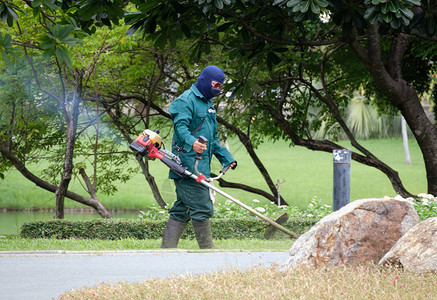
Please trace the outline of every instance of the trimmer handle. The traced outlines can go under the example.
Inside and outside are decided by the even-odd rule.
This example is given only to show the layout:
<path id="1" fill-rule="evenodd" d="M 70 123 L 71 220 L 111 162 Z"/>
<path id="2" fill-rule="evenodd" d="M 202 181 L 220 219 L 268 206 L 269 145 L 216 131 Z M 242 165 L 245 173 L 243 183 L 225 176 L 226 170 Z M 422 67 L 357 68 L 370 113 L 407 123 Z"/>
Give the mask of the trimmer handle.
<path id="1" fill-rule="evenodd" d="M 196 152 L 194 165 L 193 168 L 193 172 L 199 175 L 200 177 L 200 175 L 204 176 L 198 172 L 198 164 L 201 159 L 202 159 L 201 155 L 203 154 Z M 203 144 L 206 144 L 208 140 L 204 137 L 203 136 L 199 136 L 198 141 L 199 142 Z"/>
<path id="2" fill-rule="evenodd" d="M 200 143 L 205 144 L 209 141 L 203 136 L 199 136 L 198 141 Z M 197 160 L 201 160 L 202 159 L 201 154 L 202 153 L 196 153 L 195 159 Z"/>
<path id="3" fill-rule="evenodd" d="M 232 164 L 232 163 L 222 168 L 223 169 L 219 172 L 224 175 L 230 167 Z"/>
<path id="4" fill-rule="evenodd" d="M 203 136 L 199 136 L 198 141 L 203 144 L 205 144 L 209 141 Z"/>

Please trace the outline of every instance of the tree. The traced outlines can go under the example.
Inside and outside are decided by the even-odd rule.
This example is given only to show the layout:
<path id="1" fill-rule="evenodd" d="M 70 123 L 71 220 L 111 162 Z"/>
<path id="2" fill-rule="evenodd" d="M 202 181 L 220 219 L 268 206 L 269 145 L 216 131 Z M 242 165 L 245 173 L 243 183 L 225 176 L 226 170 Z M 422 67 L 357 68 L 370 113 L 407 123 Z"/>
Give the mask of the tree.
<path id="1" fill-rule="evenodd" d="M 39 23 L 34 23 L 32 18 L 23 18 L 22 23 L 16 22 L 14 31 L 10 31 L 14 36 L 14 45 L 10 34 L 1 35 L 2 41 L 2 55 L 8 74 L 4 74 L 3 78 L 6 84 L 4 87 L 9 93 L 2 94 L 4 111 L 1 116 L 2 135 L 0 141 L 0 152 L 2 156 L 2 167 L 6 168 L 12 165 L 26 177 L 37 185 L 56 194 L 56 203 L 55 218 L 64 218 L 64 198 L 67 197 L 95 208 L 100 215 L 106 218 L 111 217 L 110 213 L 99 201 L 89 183 L 89 179 L 82 168 L 81 173 L 87 184 L 91 198 L 84 197 L 68 190 L 73 173 L 73 160 L 78 132 L 78 123 L 81 111 L 81 103 L 83 96 L 83 80 L 87 78 L 86 74 L 92 73 L 92 69 L 73 69 L 68 47 L 72 47 L 82 40 L 70 36 L 74 30 L 80 31 L 71 24 L 63 25 L 55 22 L 55 17 L 43 12 Z M 36 160 L 40 160 L 42 156 L 61 159 L 60 172 L 56 172 L 59 168 L 50 168 L 57 179 L 52 183 L 44 180 L 33 173 L 27 168 L 26 164 Z M 2 19 L 7 19 L 9 27 L 13 25 L 9 20 L 18 19 L 17 15 L 13 9 L 25 12 L 14 5 L 1 1 Z M 17 91 L 19 96 L 9 91 Z M 20 25 L 26 24 L 25 29 Z M 29 22 L 33 26 L 27 26 Z"/>
<path id="2" fill-rule="evenodd" d="M 238 60 L 241 73 L 245 73 L 235 85 L 235 90 L 244 97 L 253 99 L 263 93 L 251 93 L 257 90 L 252 74 L 255 69 L 281 81 L 282 100 L 264 105 L 264 109 L 276 120 L 282 130 L 294 143 L 314 150 L 331 151 L 339 146 L 329 142 L 317 141 L 293 128 L 292 121 L 284 115 L 288 98 L 294 97 L 297 88 L 296 83 L 307 86 L 309 96 L 318 98 L 318 106 L 324 106 L 346 132 L 353 146 L 362 153 L 353 152 L 352 159 L 378 168 L 388 176 L 397 192 L 404 196 L 412 196 L 404 188 L 396 172 L 380 161 L 372 154 L 358 144 L 345 125 L 341 113 L 348 101 L 340 95 L 339 87 L 349 88 L 359 82 L 378 96 L 377 106 L 384 111 L 400 111 L 406 120 L 421 148 L 426 168 L 429 194 L 437 194 L 437 130 L 436 126 L 428 120 L 421 105 L 419 95 L 421 88 L 429 82 L 429 77 L 412 79 L 417 72 L 424 75 L 435 66 L 431 62 L 435 60 L 437 17 L 435 1 L 373 1 L 339 0 L 335 1 L 317 0 L 297 1 L 293 0 L 261 1 L 213 1 L 159 1 L 149 4 L 131 1 L 137 5 L 138 13 L 129 15 L 125 18 L 131 26 L 130 32 L 139 31 L 154 39 L 157 46 L 176 43 L 178 39 L 186 37 L 197 41 L 193 48 L 193 56 L 208 52 L 212 44 L 222 45 L 231 61 Z M 331 17 L 331 22 L 323 23 L 318 16 L 322 13 Z M 347 56 L 352 65 L 348 65 L 337 58 Z M 361 73 L 351 74 L 358 65 Z M 419 61 L 419 64 L 408 64 L 411 60 Z M 320 83 L 318 88 L 314 82 Z"/>

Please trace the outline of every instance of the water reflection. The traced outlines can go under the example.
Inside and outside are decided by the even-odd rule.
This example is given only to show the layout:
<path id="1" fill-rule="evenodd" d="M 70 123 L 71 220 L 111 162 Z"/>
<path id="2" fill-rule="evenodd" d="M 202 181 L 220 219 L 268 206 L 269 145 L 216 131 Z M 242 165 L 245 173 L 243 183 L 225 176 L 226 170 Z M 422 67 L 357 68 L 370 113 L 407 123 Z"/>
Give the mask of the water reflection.
<path id="1" fill-rule="evenodd" d="M 53 219 L 54 212 L 30 212 L 15 211 L 11 212 L 0 212 L 0 235 L 19 234 L 21 225 L 26 222 L 30 221 L 45 220 L 49 220 Z M 65 213 L 65 219 L 74 220 L 87 220 L 100 219 L 101 217 L 96 213 L 88 213 L 76 212 L 74 213 Z M 133 219 L 138 218 L 139 212 L 126 212 L 118 213 L 116 212 L 112 214 L 114 218 Z"/>

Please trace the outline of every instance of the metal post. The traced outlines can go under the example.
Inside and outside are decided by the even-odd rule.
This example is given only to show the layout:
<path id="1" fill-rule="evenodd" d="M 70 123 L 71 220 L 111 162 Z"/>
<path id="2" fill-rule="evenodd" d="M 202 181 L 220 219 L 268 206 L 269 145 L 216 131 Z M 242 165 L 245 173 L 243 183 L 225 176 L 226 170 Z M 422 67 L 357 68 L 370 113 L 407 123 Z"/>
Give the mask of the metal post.
<path id="1" fill-rule="evenodd" d="M 334 150 L 333 153 L 333 211 L 335 211 L 346 205 L 350 203 L 350 171 L 351 155 L 351 151 L 344 149 L 339 150 Z"/>

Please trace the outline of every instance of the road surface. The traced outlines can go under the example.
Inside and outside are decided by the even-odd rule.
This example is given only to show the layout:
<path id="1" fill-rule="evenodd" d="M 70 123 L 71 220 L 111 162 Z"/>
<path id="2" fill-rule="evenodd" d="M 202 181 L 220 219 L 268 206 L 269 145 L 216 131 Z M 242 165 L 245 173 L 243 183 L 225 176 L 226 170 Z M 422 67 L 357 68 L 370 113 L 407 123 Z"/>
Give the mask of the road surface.
<path id="1" fill-rule="evenodd" d="M 23 299 L 32 300 L 57 299 L 60 295 L 73 289 L 80 289 L 87 286 L 94 286 L 104 281 L 115 283 L 120 281 L 137 282 L 152 278 L 163 278 L 176 275 L 206 273 L 214 271 L 235 268 L 242 270 L 256 266 L 263 266 L 268 267 L 274 264 L 283 264 L 289 256 L 287 252 L 191 252 L 184 250 L 153 250 L 149 251 L 103 251 L 87 252 L 65 251 L 13 252 L 0 252 L 0 299 L 5 300 Z"/>

